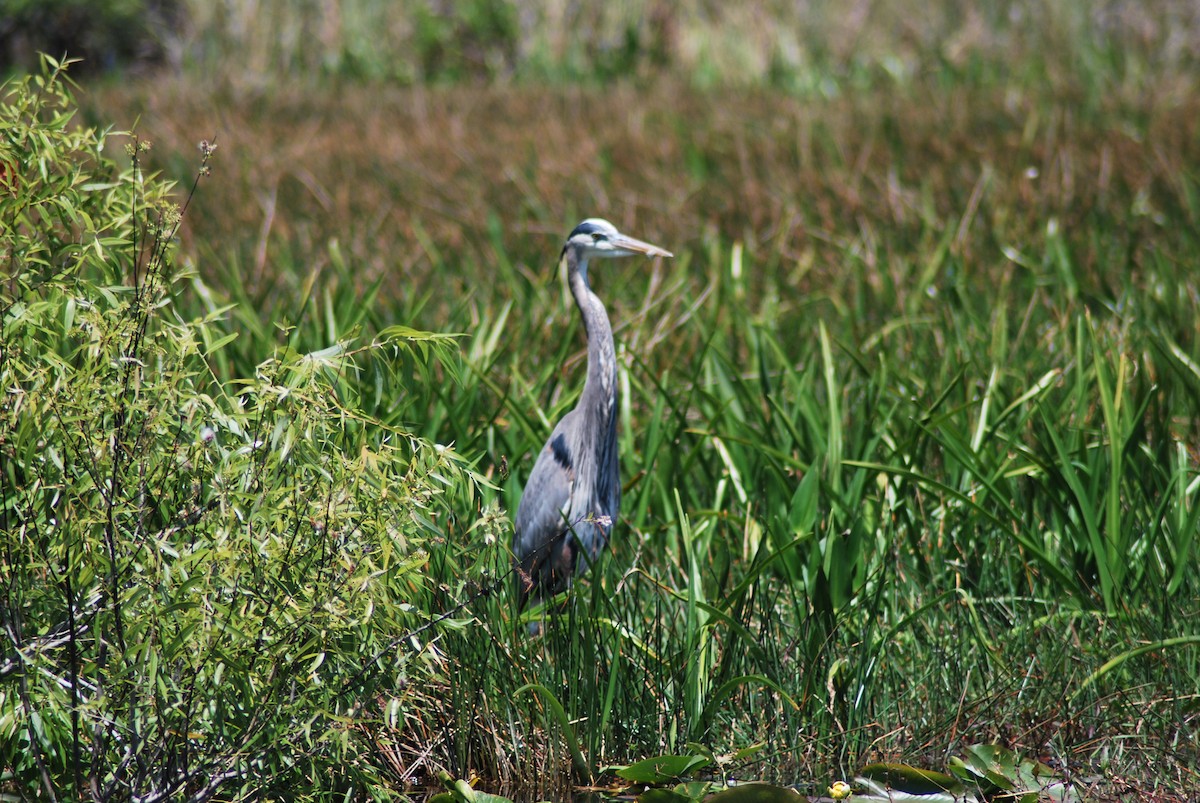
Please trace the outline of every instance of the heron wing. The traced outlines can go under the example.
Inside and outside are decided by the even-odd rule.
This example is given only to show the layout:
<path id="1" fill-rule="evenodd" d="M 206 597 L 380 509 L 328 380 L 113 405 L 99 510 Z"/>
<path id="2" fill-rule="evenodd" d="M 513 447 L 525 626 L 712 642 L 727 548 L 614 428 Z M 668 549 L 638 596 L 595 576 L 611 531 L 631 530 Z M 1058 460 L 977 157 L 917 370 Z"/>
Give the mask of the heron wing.
<path id="1" fill-rule="evenodd" d="M 566 530 L 565 517 L 568 511 L 575 480 L 575 463 L 564 432 L 569 415 L 560 422 L 540 452 L 525 487 L 516 517 L 513 550 L 518 561 L 525 563 L 538 560 L 540 553 L 548 552 L 551 546 Z"/>

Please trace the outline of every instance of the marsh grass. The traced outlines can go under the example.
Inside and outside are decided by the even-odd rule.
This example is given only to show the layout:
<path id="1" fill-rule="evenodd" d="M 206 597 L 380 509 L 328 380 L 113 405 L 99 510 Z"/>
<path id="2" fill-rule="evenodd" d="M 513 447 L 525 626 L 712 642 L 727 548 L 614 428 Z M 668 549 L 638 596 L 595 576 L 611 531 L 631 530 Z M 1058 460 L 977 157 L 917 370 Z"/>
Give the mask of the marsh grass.
<path id="1" fill-rule="evenodd" d="M 305 366 L 294 419 L 327 434 L 299 445 L 300 463 L 278 460 L 290 423 L 275 441 L 234 501 L 266 517 L 253 526 L 311 536 L 312 551 L 291 566 L 246 553 L 255 581 L 282 583 L 283 602 L 311 612 L 294 636 L 284 622 L 267 697 L 248 678 L 221 694 L 237 695 L 241 728 L 261 703 L 291 705 L 254 739 L 305 733 L 301 755 L 239 751 L 238 730 L 204 737 L 209 756 L 239 755 L 239 793 L 275 788 L 321 800 L 353 793 L 395 798 L 439 769 L 529 794 L 597 776 L 604 767 L 662 753 L 711 753 L 716 773 L 823 786 L 873 758 L 939 765 L 962 744 L 999 742 L 1052 759 L 1072 778 L 1098 773 L 1141 790 L 1192 788 L 1197 770 L 1197 463 L 1200 345 L 1196 344 L 1199 123 L 1186 69 L 1157 85 L 1115 82 L 1099 67 L 1081 78 L 1110 91 L 1089 93 L 1031 71 L 864 87 L 830 97 L 707 90 L 670 80 L 596 88 L 294 89 L 164 78 L 149 86 L 93 89 L 89 115 L 142 121 L 168 174 L 191 175 L 195 141 L 217 121 L 222 158 L 189 209 L 182 248 L 187 267 L 169 296 L 183 320 L 201 319 L 205 380 L 259 403 L 264 422 L 281 412 L 268 391 Z M 624 503 L 618 536 L 600 564 L 544 620 L 544 635 L 532 639 L 512 606 L 506 520 L 549 425 L 574 404 L 584 366 L 582 331 L 551 263 L 569 226 L 593 213 L 674 250 L 676 260 L 595 269 L 592 281 L 613 315 L 619 347 Z M 316 537 L 303 503 L 337 498 L 363 505 L 361 539 L 404 527 L 394 567 L 372 590 L 372 626 L 339 614 L 338 589 L 306 579 L 371 569 L 350 559 L 359 545 Z M 455 456 L 409 479 L 449 490 L 399 501 L 356 479 L 354 465 L 400 431 L 417 455 L 433 442 L 453 445 Z M 69 786 L 69 706 L 56 696 L 47 721 Z M 347 496 L 312 497 L 333 474 Z M 42 785 L 28 761 L 13 784 Z M 303 671 L 326 656 L 319 689 Z M 233 550 L 220 581 L 239 584 Z M 348 363 L 327 349 L 366 349 Z M 279 478 L 283 496 L 254 492 Z M 39 492 L 9 477 L 11 494 Z M 31 722 L 13 705 L 11 727 Z"/>
<path id="2" fill-rule="evenodd" d="M 884 95 L 803 104 L 777 95 L 697 94 L 677 86 L 605 91 L 524 89 L 343 93 L 320 115 L 312 99 L 255 96 L 223 110 L 239 169 L 200 203 L 187 246 L 210 293 L 233 294 L 242 343 L 229 352 L 228 371 L 245 372 L 281 320 L 297 325 L 287 341 L 298 351 L 322 348 L 336 333 L 400 323 L 463 334 L 461 358 L 412 373 L 397 396 L 390 374 L 359 372 L 357 399 L 373 415 L 454 445 L 498 486 L 481 504 L 514 509 L 531 451 L 578 393 L 583 335 L 551 263 L 572 220 L 602 208 L 622 226 L 677 248 L 678 260 L 595 272 L 620 341 L 625 502 L 621 537 L 537 639 L 528 639 L 506 600 L 504 539 L 482 545 L 467 527 L 452 541 L 482 559 L 432 558 L 427 569 L 444 590 L 428 612 L 455 611 L 427 647 L 439 656 L 400 723 L 361 721 L 399 777 L 423 777 L 433 765 L 518 788 L 552 788 L 609 764 L 701 747 L 719 755 L 762 744 L 751 765 L 721 769 L 788 780 L 846 774 L 867 758 L 903 758 L 938 765 L 956 744 L 994 740 L 1054 758 L 1069 772 L 1143 773 L 1144 783 L 1183 784 L 1194 769 L 1195 685 L 1197 662 L 1191 619 L 1196 525 L 1196 190 L 1195 114 L 1187 102 L 1131 106 L 1126 98 L 1075 114 L 1052 97 L 952 90 L 932 104 Z M 205 99 L 171 87 L 135 98 L 148 120 L 168 98 L 179 131 L 206 117 Z M 618 125 L 598 110 L 614 92 L 638 125 Z M 282 154 L 255 153 L 256 143 L 283 142 Z M 1113 664 L 1136 644 L 1163 645 Z"/>

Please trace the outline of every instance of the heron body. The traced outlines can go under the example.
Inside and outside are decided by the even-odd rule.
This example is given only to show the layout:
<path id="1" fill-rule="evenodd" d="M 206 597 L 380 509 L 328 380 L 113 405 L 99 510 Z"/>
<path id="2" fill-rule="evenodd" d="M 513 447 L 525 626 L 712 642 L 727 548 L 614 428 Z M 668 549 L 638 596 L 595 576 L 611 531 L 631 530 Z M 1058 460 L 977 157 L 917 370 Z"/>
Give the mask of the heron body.
<path id="1" fill-rule="evenodd" d="M 584 324 L 588 345 L 587 376 L 578 404 L 559 421 L 539 453 L 524 490 L 516 516 L 513 549 L 522 608 L 530 596 L 540 600 L 567 589 L 574 574 L 586 571 L 608 542 L 619 511 L 621 489 L 617 443 L 617 370 L 612 328 L 605 308 L 588 283 L 589 259 L 642 255 L 671 257 L 671 252 L 622 234 L 607 220 L 588 219 L 579 224 L 569 236 L 561 254 L 567 264 L 568 282 Z"/>

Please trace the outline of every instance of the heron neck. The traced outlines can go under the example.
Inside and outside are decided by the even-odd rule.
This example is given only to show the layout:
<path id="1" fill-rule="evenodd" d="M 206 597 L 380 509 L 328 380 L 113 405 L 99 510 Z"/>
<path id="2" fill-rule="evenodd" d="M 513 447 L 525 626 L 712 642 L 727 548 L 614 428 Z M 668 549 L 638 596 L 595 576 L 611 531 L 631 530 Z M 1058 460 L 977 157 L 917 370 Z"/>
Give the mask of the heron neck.
<path id="1" fill-rule="evenodd" d="M 567 251 L 569 284 L 585 326 L 588 348 L 588 373 L 579 406 L 591 411 L 610 427 L 615 423 L 616 382 L 617 376 L 614 341 L 611 325 L 604 305 L 591 289 L 587 279 L 587 260 L 579 258 L 573 249 Z"/>

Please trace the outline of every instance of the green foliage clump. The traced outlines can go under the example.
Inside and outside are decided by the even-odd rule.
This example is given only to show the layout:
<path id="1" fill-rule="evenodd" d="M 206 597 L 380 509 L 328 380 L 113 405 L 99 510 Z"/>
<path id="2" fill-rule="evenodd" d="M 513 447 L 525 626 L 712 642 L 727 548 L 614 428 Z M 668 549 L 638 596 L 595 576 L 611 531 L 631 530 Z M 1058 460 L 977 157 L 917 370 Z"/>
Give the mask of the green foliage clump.
<path id="1" fill-rule="evenodd" d="M 253 377 L 219 377 L 213 356 L 236 339 L 221 328 L 227 307 L 190 319 L 178 302 L 187 274 L 175 265 L 173 244 L 182 216 L 169 183 L 141 168 L 148 144 L 135 136 L 77 126 L 65 66 L 47 58 L 44 73 L 5 84 L 0 105 L 0 255 L 5 269 L 0 295 L 0 626 L 0 767 L 9 768 L 0 785 L 26 797 L 92 789 L 98 799 L 204 799 L 232 787 L 265 789 L 297 777 L 373 781 L 355 762 L 356 742 L 349 718 L 376 680 L 403 681 L 409 653 L 395 648 L 424 622 L 413 610 L 427 588 L 425 544 L 450 506 L 467 504 L 476 483 L 455 453 L 357 412 L 343 375 L 402 347 L 432 361 L 445 356 L 445 346 L 408 329 L 356 348 L 347 340 L 305 355 L 282 347 L 260 361 Z M 123 169 L 106 153 L 122 139 L 132 166 Z M 214 145 L 204 144 L 196 184 L 207 174 Z"/>
<path id="2" fill-rule="evenodd" d="M 489 77 L 509 73 L 514 69 L 518 35 L 517 11 L 511 3 L 488 0 L 473 0 L 456 4 L 442 13 L 421 3 L 414 10 L 414 26 L 413 39 L 422 78 L 426 80 L 460 80 L 473 76 Z"/>

